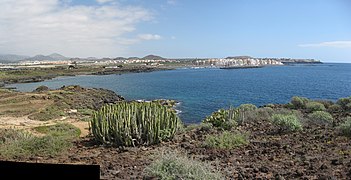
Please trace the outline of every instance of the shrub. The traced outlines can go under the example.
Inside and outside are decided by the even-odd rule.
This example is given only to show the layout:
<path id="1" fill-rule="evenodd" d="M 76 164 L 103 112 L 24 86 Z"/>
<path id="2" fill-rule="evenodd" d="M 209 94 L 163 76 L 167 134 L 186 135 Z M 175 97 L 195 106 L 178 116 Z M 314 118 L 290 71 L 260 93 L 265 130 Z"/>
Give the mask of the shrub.
<path id="1" fill-rule="evenodd" d="M 42 126 L 36 127 L 33 129 L 40 133 L 55 136 L 65 136 L 69 138 L 72 138 L 79 137 L 80 133 L 81 133 L 80 129 L 79 129 L 71 124 L 65 123 L 58 123 L 58 124 L 47 126 Z"/>
<path id="2" fill-rule="evenodd" d="M 256 106 L 252 104 L 241 104 L 238 108 L 239 110 L 244 111 L 253 111 L 257 109 L 257 106 Z"/>
<path id="3" fill-rule="evenodd" d="M 339 101 L 335 102 L 340 105 L 344 110 L 349 111 L 351 110 L 351 97 L 347 97 L 349 98 L 341 98 L 337 100 Z"/>
<path id="4" fill-rule="evenodd" d="M 342 111 L 342 107 L 338 104 L 334 104 L 330 106 L 329 105 L 328 112 L 341 112 Z"/>
<path id="5" fill-rule="evenodd" d="M 325 108 L 327 109 L 334 104 L 332 101 L 328 100 L 315 100 L 315 102 L 318 102 L 324 105 Z"/>
<path id="6" fill-rule="evenodd" d="M 189 158 L 182 154 L 175 152 L 170 152 L 166 153 L 161 153 L 157 155 L 157 159 L 153 162 L 147 167 L 146 167 L 145 171 L 148 176 L 155 176 L 159 179 L 165 180 L 186 179 L 202 180 L 203 179 L 211 179 L 216 180 L 223 179 L 222 175 L 214 170 L 209 164 Z"/>
<path id="7" fill-rule="evenodd" d="M 3 143 L 19 140 L 31 138 L 32 136 L 33 135 L 27 132 L 27 131 L 12 129 L 0 129 L 0 144 Z"/>
<path id="8" fill-rule="evenodd" d="M 59 118 L 60 117 L 65 115 L 65 113 L 58 107 L 54 106 L 50 106 L 46 108 L 46 109 L 34 114 L 30 115 L 29 118 L 32 119 L 42 121 L 46 121 Z"/>
<path id="9" fill-rule="evenodd" d="M 268 107 L 262 107 L 264 108 L 259 108 L 253 111 L 243 112 L 242 119 L 244 119 L 250 121 L 256 121 L 269 120 L 274 111 L 272 108 Z"/>
<path id="10" fill-rule="evenodd" d="M 291 103 L 294 107 L 296 109 L 301 109 L 305 108 L 306 103 L 309 101 L 307 98 L 295 96 L 293 98 L 292 96 Z"/>
<path id="11" fill-rule="evenodd" d="M 16 158 L 20 158 L 38 156 L 47 156 L 45 157 L 54 156 L 60 154 L 65 151 L 72 146 L 72 142 L 64 136 L 52 136 L 50 135 L 41 137 L 37 137 L 27 132 L 19 130 L 7 130 L 1 129 L 0 132 L 1 136 L 0 147 L 0 156 L 2 157 L 11 159 Z"/>
<path id="12" fill-rule="evenodd" d="M 342 135 L 351 137 L 351 117 L 347 117 L 345 121 L 341 124 L 340 124 L 339 128 Z"/>
<path id="13" fill-rule="evenodd" d="M 91 116 L 94 112 L 94 110 L 86 108 L 84 109 L 79 109 L 77 110 L 80 114 L 88 116 Z"/>
<path id="14" fill-rule="evenodd" d="M 173 110 L 161 105 L 158 103 L 144 102 L 140 103 L 136 102 L 123 102 L 113 105 L 107 105 L 103 107 L 98 111 L 94 113 L 93 117 L 90 123 L 92 133 L 96 141 L 106 144 L 121 146 L 134 146 L 143 144 L 147 145 L 159 143 L 160 141 L 173 138 L 174 135 L 180 124 L 180 120 Z"/>
<path id="15" fill-rule="evenodd" d="M 213 125 L 209 123 L 202 123 L 198 124 L 191 124 L 184 126 L 181 130 L 181 132 L 187 132 L 192 131 L 196 129 L 196 130 L 205 131 L 210 131 L 213 127 Z"/>
<path id="16" fill-rule="evenodd" d="M 213 127 L 213 125 L 209 123 L 200 123 L 198 126 L 199 130 L 204 131 L 208 131 L 212 129 Z"/>
<path id="17" fill-rule="evenodd" d="M 221 109 L 216 112 L 212 113 L 212 115 L 207 117 L 206 118 L 203 122 L 204 123 L 209 123 L 213 125 L 215 127 L 221 128 L 226 130 L 230 130 L 232 128 L 237 126 L 237 122 L 239 118 L 240 115 L 239 110 L 232 108 L 231 108 L 227 110 Z"/>
<path id="18" fill-rule="evenodd" d="M 275 114 L 272 116 L 272 120 L 273 124 L 279 127 L 281 131 L 297 131 L 302 130 L 302 126 L 297 116 L 293 114 Z"/>
<path id="19" fill-rule="evenodd" d="M 226 131 L 219 135 L 209 135 L 207 136 L 205 141 L 204 144 L 205 147 L 215 148 L 224 149 L 230 149 L 244 145 L 248 144 L 246 136 L 243 135 L 238 133 L 233 133 Z"/>
<path id="20" fill-rule="evenodd" d="M 330 123 L 334 120 L 333 119 L 332 115 L 327 112 L 323 111 L 316 111 L 308 115 L 309 119 L 315 122 L 324 123 Z"/>
<path id="21" fill-rule="evenodd" d="M 320 111 L 324 111 L 326 110 L 325 106 L 321 103 L 312 101 L 307 103 L 306 104 L 306 108 L 308 112 Z"/>

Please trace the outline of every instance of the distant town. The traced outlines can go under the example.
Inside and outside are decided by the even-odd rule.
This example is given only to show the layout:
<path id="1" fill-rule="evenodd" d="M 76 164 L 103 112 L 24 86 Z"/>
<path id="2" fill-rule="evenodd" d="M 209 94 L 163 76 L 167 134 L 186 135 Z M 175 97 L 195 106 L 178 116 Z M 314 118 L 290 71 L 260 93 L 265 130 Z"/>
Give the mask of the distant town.
<path id="1" fill-rule="evenodd" d="M 249 56 L 237 56 L 222 58 L 186 58 L 174 59 L 164 58 L 160 56 L 153 55 L 149 55 L 141 58 L 135 57 L 123 58 L 125 57 L 107 58 L 96 58 L 92 57 L 86 58 L 69 58 L 59 54 L 55 53 L 47 56 L 39 55 L 31 57 L 12 55 L 0 55 L 0 68 L 4 69 L 38 67 L 48 67 L 63 66 L 67 65 L 73 68 L 80 65 L 96 65 L 103 66 L 106 68 L 119 68 L 125 65 L 131 65 L 158 66 L 170 66 L 211 67 L 216 67 L 233 66 L 237 67 L 246 66 L 272 66 L 288 64 L 305 63 L 321 63 L 319 60 L 311 59 L 276 58 L 257 58 Z"/>

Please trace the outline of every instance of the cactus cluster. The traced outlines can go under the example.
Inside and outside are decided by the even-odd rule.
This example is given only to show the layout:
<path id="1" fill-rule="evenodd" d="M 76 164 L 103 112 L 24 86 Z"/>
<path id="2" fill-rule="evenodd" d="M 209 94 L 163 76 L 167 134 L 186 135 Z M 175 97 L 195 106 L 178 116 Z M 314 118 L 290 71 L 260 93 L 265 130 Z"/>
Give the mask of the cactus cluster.
<path id="1" fill-rule="evenodd" d="M 158 103 L 148 102 L 123 102 L 116 104 L 103 106 L 100 110 L 95 112 L 90 123 L 92 134 L 99 143 L 121 146 L 126 146 L 149 145 L 158 143 L 163 140 L 172 138 L 180 124 L 180 120 L 174 111 L 171 109 Z"/>
<path id="2" fill-rule="evenodd" d="M 223 128 L 224 129 L 228 130 L 236 126 L 238 122 L 241 122 L 243 118 L 243 114 L 241 110 L 237 108 L 232 108 L 231 106 L 231 108 L 224 110 L 226 109 L 221 109 L 209 116 L 202 122 L 206 123 L 210 123 L 215 127 Z"/>

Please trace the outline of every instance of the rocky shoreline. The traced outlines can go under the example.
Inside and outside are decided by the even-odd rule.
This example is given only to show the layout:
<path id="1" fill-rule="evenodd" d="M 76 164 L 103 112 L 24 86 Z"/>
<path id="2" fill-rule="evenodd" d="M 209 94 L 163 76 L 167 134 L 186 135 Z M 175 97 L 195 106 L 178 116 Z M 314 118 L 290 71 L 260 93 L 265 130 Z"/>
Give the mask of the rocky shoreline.
<path id="1" fill-rule="evenodd" d="M 157 67 L 133 67 L 129 68 L 113 69 L 97 68 L 99 69 L 92 68 L 82 72 L 74 71 L 69 71 L 62 73 L 61 70 L 63 69 L 51 69 L 50 68 L 51 72 L 47 72 L 45 68 L 41 69 L 37 69 L 11 70 L 3 71 L 6 72 L 12 71 L 13 73 L 24 74 L 28 73 L 29 74 L 28 76 L 13 76 L 9 75 L 9 76 L 4 78 L 0 78 L 0 88 L 4 88 L 6 85 L 18 83 L 26 83 L 41 82 L 46 80 L 50 80 L 57 77 L 62 76 L 66 76 L 89 75 L 106 75 L 117 74 L 134 73 L 149 72 L 165 70 L 171 70 L 175 68 Z M 30 75 L 33 71 L 41 71 L 41 70 L 46 72 L 43 72 L 43 75 Z"/>

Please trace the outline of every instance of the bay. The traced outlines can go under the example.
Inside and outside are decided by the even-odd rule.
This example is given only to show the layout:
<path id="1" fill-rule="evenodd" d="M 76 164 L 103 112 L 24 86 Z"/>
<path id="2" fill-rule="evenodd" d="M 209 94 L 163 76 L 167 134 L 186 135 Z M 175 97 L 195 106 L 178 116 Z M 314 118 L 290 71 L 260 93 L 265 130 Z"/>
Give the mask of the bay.
<path id="1" fill-rule="evenodd" d="M 250 103 L 259 106 L 270 103 L 285 103 L 289 102 L 292 96 L 302 96 L 313 99 L 325 99 L 334 101 L 342 97 L 347 97 L 351 95 L 351 64 L 347 64 L 325 63 L 326 64 L 283 66 L 274 66 L 261 68 L 247 69 L 217 69 L 213 68 L 195 69 L 180 69 L 165 71 L 159 71 L 144 73 L 134 73 L 118 75 L 58 77 L 48 81 L 32 83 L 18 84 L 12 84 L 11 87 L 15 87 L 20 91 L 31 91 L 40 85 L 44 85 L 50 88 L 58 88 L 64 85 L 80 85 L 86 87 L 104 88 L 112 90 L 126 98 L 127 100 L 140 99 L 150 100 L 155 99 L 173 99 L 181 102 L 177 108 L 181 111 L 180 116 L 185 123 L 197 123 L 214 111 L 231 106 L 237 106 L 244 103 Z"/>

